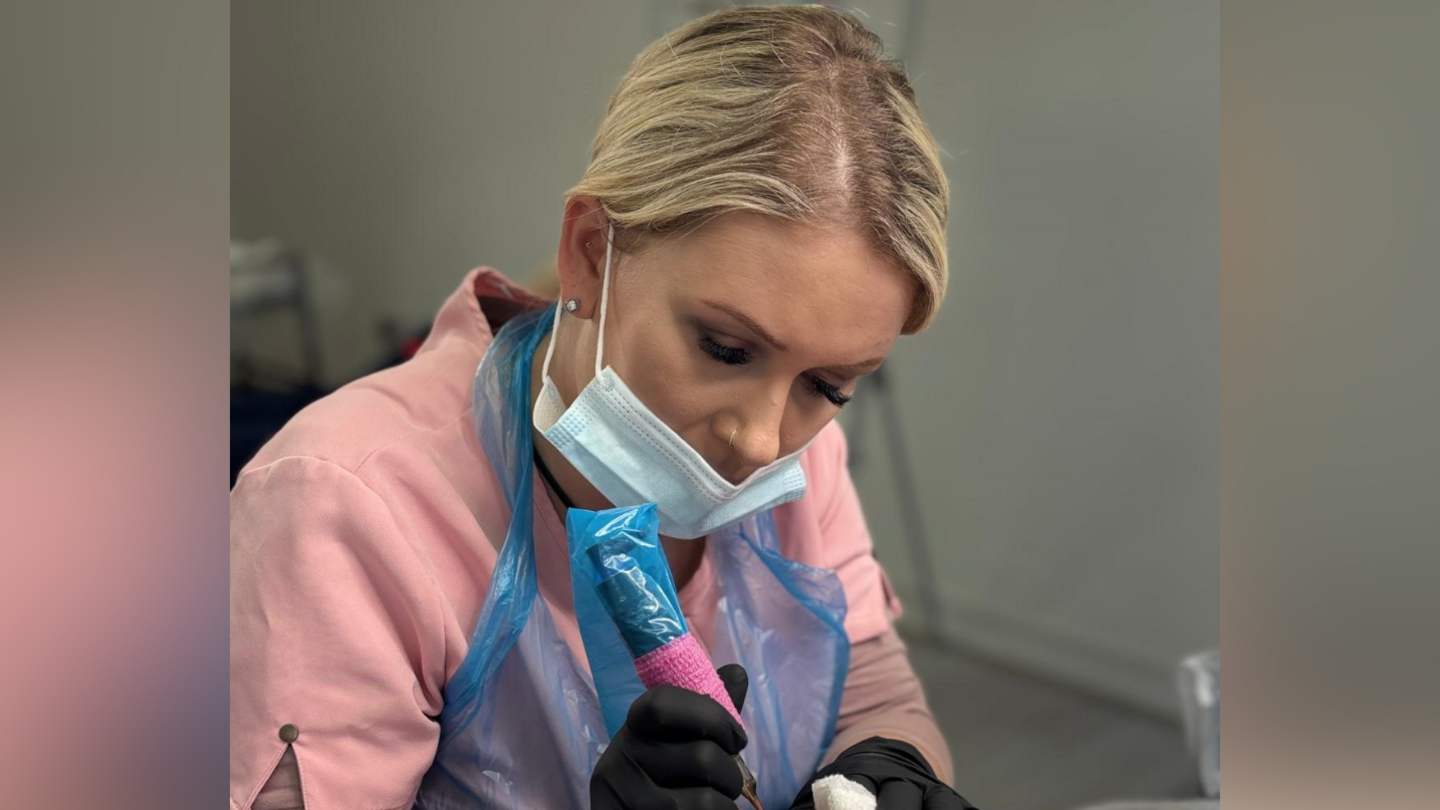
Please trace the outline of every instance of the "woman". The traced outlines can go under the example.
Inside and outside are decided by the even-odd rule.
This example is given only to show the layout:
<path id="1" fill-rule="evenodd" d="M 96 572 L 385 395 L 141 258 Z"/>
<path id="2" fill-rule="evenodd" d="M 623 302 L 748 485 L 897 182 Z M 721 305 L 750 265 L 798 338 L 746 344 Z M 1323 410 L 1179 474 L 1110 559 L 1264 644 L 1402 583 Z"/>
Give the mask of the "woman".
<path id="1" fill-rule="evenodd" d="M 869 789 L 885 807 L 969 807 L 950 787 L 951 760 L 891 622 L 900 609 L 877 562 L 845 464 L 845 440 L 834 418 L 899 337 L 924 328 L 944 297 L 948 187 L 906 77 L 875 36 L 849 16 L 817 6 L 731 8 L 686 25 L 640 53 L 610 102 L 583 179 L 567 193 L 558 251 L 559 304 L 534 297 L 486 267 L 471 273 L 441 310 L 426 344 L 411 362 L 353 383 L 303 411 L 245 468 L 232 493 L 231 808 L 731 807 L 742 788 L 736 753 L 749 764 L 766 807 L 813 807 L 812 780 L 837 773 Z M 742 725 L 709 696 L 667 686 L 643 690 L 569 566 L 576 514 L 653 502 L 663 548 L 689 628 L 716 664 Z"/>

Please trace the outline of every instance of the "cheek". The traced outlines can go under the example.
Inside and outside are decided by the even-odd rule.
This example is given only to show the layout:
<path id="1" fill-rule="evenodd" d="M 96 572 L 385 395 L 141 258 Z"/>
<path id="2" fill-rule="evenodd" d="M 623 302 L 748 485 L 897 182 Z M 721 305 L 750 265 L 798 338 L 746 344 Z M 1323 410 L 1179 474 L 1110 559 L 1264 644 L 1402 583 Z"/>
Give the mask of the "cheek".
<path id="1" fill-rule="evenodd" d="M 703 448 L 713 444 L 710 427 L 718 415 L 728 413 L 748 419 L 773 420 L 774 414 L 756 411 L 756 399 L 772 387 L 793 386 L 784 396 L 780 421 L 781 455 L 790 453 L 812 439 L 835 417 L 835 410 L 807 392 L 802 381 L 787 379 L 780 381 L 757 380 L 753 369 L 749 371 L 722 365 L 704 355 L 693 336 L 649 322 L 644 328 L 612 338 L 619 343 L 612 352 L 607 341 L 607 362 L 613 362 L 618 373 L 640 400 L 674 431 L 693 446 Z"/>
<path id="2" fill-rule="evenodd" d="M 781 455 L 787 455 L 808 443 L 836 417 L 838 411 L 804 391 L 802 381 L 788 404 L 781 426 Z"/>
<path id="3" fill-rule="evenodd" d="M 675 432 L 693 443 L 696 435 L 707 430 L 710 418 L 717 410 L 721 392 L 713 390 L 714 376 L 708 378 L 701 363 L 714 363 L 698 356 L 700 351 L 681 335 L 651 327 L 627 340 L 620 353 L 615 354 L 616 370 L 642 402 Z"/>

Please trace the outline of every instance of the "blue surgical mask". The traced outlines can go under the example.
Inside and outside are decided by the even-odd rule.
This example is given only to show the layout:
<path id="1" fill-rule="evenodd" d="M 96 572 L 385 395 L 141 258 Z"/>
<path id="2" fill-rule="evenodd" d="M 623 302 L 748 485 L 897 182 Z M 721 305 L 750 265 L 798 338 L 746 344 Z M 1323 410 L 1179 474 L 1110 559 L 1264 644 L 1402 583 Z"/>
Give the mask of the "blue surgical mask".
<path id="1" fill-rule="evenodd" d="M 554 326 L 542 368 L 542 389 L 534 406 L 533 425 L 614 507 L 655 503 L 662 535 L 692 540 L 804 495 L 807 481 L 799 462 L 804 447 L 752 472 L 743 482 L 734 485 L 717 473 L 693 447 L 656 416 L 629 388 L 612 367 L 602 366 L 614 230 L 610 225 L 602 287 L 594 377 L 567 408 L 549 373 L 563 308 L 556 306 Z"/>

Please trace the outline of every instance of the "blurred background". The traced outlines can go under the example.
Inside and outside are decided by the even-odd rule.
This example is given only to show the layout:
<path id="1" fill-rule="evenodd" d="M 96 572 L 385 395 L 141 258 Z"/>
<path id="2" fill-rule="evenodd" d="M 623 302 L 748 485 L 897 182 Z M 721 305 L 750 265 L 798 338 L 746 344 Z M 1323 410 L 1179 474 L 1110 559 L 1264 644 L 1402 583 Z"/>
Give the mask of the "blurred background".
<path id="1" fill-rule="evenodd" d="M 880 377 L 869 382 L 842 418 L 852 442 L 852 467 L 880 557 L 907 606 L 900 625 L 955 756 L 958 789 L 983 808 L 1063 810 L 1114 801 L 1194 799 L 1218 788 L 1218 758 L 1202 786 L 1201 757 L 1217 734 L 1218 693 L 1178 688 L 1196 672 L 1219 681 L 1216 658 L 1186 671 L 1181 660 L 1219 645 L 1220 583 L 1216 384 L 1219 371 L 1219 3 L 1209 0 L 899 0 L 841 5 L 865 19 L 907 66 L 951 180 L 950 293 L 939 320 L 923 334 L 900 341 Z M 236 3 L 231 14 L 231 464 L 236 469 L 298 407 L 341 384 L 404 358 L 468 268 L 491 264 L 519 281 L 538 284 L 555 254 L 564 191 L 584 172 L 590 141 L 613 88 L 636 53 L 667 30 L 728 3 L 644 0 L 397 4 L 375 0 Z"/>

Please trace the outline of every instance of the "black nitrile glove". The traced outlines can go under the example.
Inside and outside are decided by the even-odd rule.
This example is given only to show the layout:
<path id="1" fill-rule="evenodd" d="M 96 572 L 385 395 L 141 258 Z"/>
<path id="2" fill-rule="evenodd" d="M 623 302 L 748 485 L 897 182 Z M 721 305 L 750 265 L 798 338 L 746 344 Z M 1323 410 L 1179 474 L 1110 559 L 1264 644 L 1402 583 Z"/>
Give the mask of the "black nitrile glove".
<path id="1" fill-rule="evenodd" d="M 748 744 L 746 733 L 725 708 L 708 696 L 679 687 L 659 686 L 647 690 L 632 704 L 626 720 L 600 758 L 590 780 L 591 810 L 733 810 L 742 786 L 740 769 L 733 758 Z M 737 710 L 742 709 L 748 688 L 748 676 L 742 665 L 732 664 L 716 670 Z"/>
<path id="2" fill-rule="evenodd" d="M 932 769 L 915 747 L 908 743 L 876 736 L 867 739 L 847 749 L 831 764 L 818 772 L 796 798 L 790 810 L 814 810 L 815 804 L 811 785 L 820 778 L 839 774 L 862 785 L 878 798 L 878 810 L 975 810 L 975 806 L 950 787 L 940 782 Z"/>

